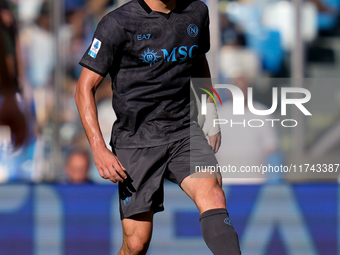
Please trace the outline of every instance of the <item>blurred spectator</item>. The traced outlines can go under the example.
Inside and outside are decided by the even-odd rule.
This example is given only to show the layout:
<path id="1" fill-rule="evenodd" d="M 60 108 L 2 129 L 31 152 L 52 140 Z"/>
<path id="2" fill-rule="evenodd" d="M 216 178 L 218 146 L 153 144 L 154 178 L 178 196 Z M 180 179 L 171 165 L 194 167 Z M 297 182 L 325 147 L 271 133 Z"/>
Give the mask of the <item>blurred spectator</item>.
<path id="1" fill-rule="evenodd" d="M 15 161 L 13 156 L 12 145 L 18 147 L 26 144 L 28 136 L 28 131 L 26 119 L 24 112 L 22 97 L 19 92 L 19 88 L 18 75 L 19 71 L 17 57 L 17 45 L 18 45 L 16 24 L 14 16 L 10 9 L 8 2 L 4 0 L 0 0 L 0 83 L 0 183 L 10 180 L 14 173 L 15 169 L 11 163 Z"/>
<path id="2" fill-rule="evenodd" d="M 314 3 L 317 8 L 318 11 L 322 13 L 328 13 L 332 15 L 336 15 L 337 11 L 337 10 L 332 9 L 331 6 L 327 5 L 324 1 L 320 0 L 309 0 L 310 2 Z"/>
<path id="3" fill-rule="evenodd" d="M 255 52 L 248 48 L 241 47 L 234 45 L 236 46 L 223 46 L 220 51 L 220 61 L 221 77 L 225 78 L 236 77 L 242 74 L 247 76 L 249 78 L 255 78 L 260 77 L 261 69 L 261 64 L 258 56 Z"/>
<path id="4" fill-rule="evenodd" d="M 14 145 L 17 146 L 22 145 L 25 141 L 27 137 L 27 124 L 23 113 L 23 109 L 20 109 L 21 97 L 19 93 L 18 76 L 18 69 L 16 49 L 17 47 L 17 39 L 16 22 L 7 2 L 4 0 L 0 0 L 0 79 L 0 123 L 2 134 L 8 133 L 7 138 L 0 135 L 0 146 L 2 144 L 1 140 L 11 140 L 11 134 L 14 139 Z M 9 133 L 4 131 L 6 126 L 10 128 Z"/>
<path id="5" fill-rule="evenodd" d="M 68 157 L 65 167 L 65 172 L 67 180 L 68 183 L 73 184 L 83 184 L 92 183 L 89 179 L 90 157 L 87 151 L 83 150 L 74 150 Z"/>
<path id="6" fill-rule="evenodd" d="M 92 15 L 98 19 L 100 19 L 106 14 L 110 11 L 112 11 L 112 0 L 90 0 L 88 1 L 87 2 L 87 8 L 89 15 Z"/>
<path id="7" fill-rule="evenodd" d="M 60 32 L 62 43 L 63 64 L 66 66 L 66 78 L 63 84 L 63 92 L 62 105 L 65 107 L 62 115 L 61 132 L 61 137 L 63 141 L 65 147 L 72 145 L 72 141 L 77 133 L 83 131 L 82 127 L 74 100 L 74 96 L 77 80 L 81 71 L 81 66 L 77 64 L 87 46 L 85 40 L 85 12 L 82 7 L 74 8 L 77 6 L 70 6 L 66 11 L 66 22 L 62 27 Z"/>
<path id="8" fill-rule="evenodd" d="M 225 14 L 220 14 L 220 19 L 222 42 L 222 46 L 220 50 L 220 77 L 222 78 L 237 77 L 242 71 L 242 74 L 252 78 L 260 76 L 261 69 L 262 67 L 260 62 L 259 55 L 252 49 L 246 47 L 245 35 L 240 25 L 238 25 L 230 20 L 230 18 Z"/>
<path id="9" fill-rule="evenodd" d="M 14 89 L 18 91 L 19 90 L 18 79 L 18 74 L 17 51 L 18 44 L 17 35 L 17 25 L 13 14 L 7 1 L 3 0 L 0 0 L 0 18 L 1 34 L 3 42 L 3 46 L 6 52 L 5 56 L 7 68 L 9 74 L 13 84 L 15 86 Z"/>
<path id="10" fill-rule="evenodd" d="M 234 45 L 245 46 L 245 38 L 242 30 L 240 26 L 237 25 L 230 20 L 226 14 L 220 14 L 220 19 L 221 39 L 222 45 Z"/>
<path id="11" fill-rule="evenodd" d="M 66 23 L 61 30 L 61 34 L 64 42 L 63 45 L 66 48 L 62 50 L 64 55 L 65 55 L 67 72 L 68 77 L 76 81 L 80 74 L 81 70 L 81 66 L 78 65 L 79 60 L 88 46 L 87 44 L 85 27 L 86 21 L 86 14 L 83 8 L 77 9 L 70 9 L 66 11 Z"/>
<path id="12" fill-rule="evenodd" d="M 274 128 L 270 122 L 264 120 L 266 119 L 270 119 L 270 116 L 259 116 L 250 112 L 247 106 L 247 101 L 248 95 L 247 91 L 251 80 L 245 76 L 240 75 L 231 83 L 242 90 L 244 97 L 244 102 L 245 106 L 244 115 L 233 115 L 233 104 L 232 100 L 225 103 L 218 110 L 219 118 L 227 120 L 228 124 L 221 124 L 222 144 L 216 156 L 220 166 L 235 166 L 237 170 L 240 170 L 241 166 L 259 166 L 267 163 L 268 156 L 269 156 L 277 152 L 278 146 L 277 136 Z M 234 174 L 222 173 L 223 177 L 223 183 L 259 183 L 264 182 L 267 176 L 266 176 L 261 173 L 236 173 Z M 262 120 L 264 124 L 262 127 L 252 127 L 248 125 L 248 121 L 253 119 Z M 260 110 L 268 109 L 268 107 L 261 104 L 261 103 L 254 101 L 253 105 L 255 109 Z M 256 124 L 252 123 L 251 125 L 260 125 L 257 120 Z"/>
<path id="13" fill-rule="evenodd" d="M 66 4 L 66 23 L 61 30 L 61 35 L 64 47 L 63 52 L 65 59 L 67 81 L 64 85 L 63 105 L 66 105 L 65 110 L 62 116 L 63 119 L 62 130 L 61 134 L 64 141 L 70 145 L 64 144 L 67 146 L 71 145 L 75 134 L 79 132 L 83 132 L 83 127 L 82 127 L 74 100 L 74 93 L 77 81 L 82 68 L 78 63 L 84 52 L 92 40 L 93 32 L 98 22 L 107 12 L 113 10 L 112 1 L 105 0 L 97 1 L 86 1 L 79 0 Z M 105 79 L 96 92 L 96 100 L 101 101 L 102 99 L 111 98 L 112 92 L 110 79 Z"/>
<path id="14" fill-rule="evenodd" d="M 20 38 L 22 45 L 23 64 L 25 72 L 26 82 L 28 82 L 33 91 L 33 96 L 35 108 L 35 112 L 38 125 L 41 127 L 45 126 L 47 121 L 48 116 L 53 104 L 53 99 L 51 89 L 51 84 L 52 72 L 55 66 L 55 48 L 53 36 L 51 29 L 51 19 L 49 3 L 44 1 L 41 6 L 39 15 L 33 24 L 28 24 L 21 29 Z"/>

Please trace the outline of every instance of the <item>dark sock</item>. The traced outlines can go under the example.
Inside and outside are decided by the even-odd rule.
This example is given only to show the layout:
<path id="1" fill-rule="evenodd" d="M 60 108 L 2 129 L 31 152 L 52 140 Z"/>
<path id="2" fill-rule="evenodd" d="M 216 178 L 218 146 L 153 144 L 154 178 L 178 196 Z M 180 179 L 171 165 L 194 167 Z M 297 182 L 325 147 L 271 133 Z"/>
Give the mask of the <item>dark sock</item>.
<path id="1" fill-rule="evenodd" d="M 238 236 L 232 225 L 230 220 L 229 215 L 226 209 L 212 209 L 214 210 L 209 210 L 201 214 L 200 219 L 203 237 L 207 245 L 213 253 L 215 255 L 240 255 L 241 253 L 239 246 Z"/>

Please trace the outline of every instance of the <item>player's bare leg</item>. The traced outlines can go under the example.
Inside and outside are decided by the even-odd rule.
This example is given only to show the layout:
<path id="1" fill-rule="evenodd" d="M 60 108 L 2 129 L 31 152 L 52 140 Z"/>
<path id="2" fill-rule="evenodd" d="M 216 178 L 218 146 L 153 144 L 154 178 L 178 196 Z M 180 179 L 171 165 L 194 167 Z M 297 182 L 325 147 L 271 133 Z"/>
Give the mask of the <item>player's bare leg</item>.
<path id="1" fill-rule="evenodd" d="M 216 178 L 212 178 L 213 175 L 209 173 L 196 173 L 189 176 L 182 181 L 181 186 L 186 193 L 195 203 L 199 210 L 203 237 L 210 250 L 216 255 L 237 255 L 241 254 L 239 247 L 238 237 L 233 227 L 229 218 L 229 215 L 226 209 L 226 202 L 224 192 L 221 186 L 221 179 L 216 173 Z M 210 175 L 208 177 L 204 175 Z"/>
<path id="2" fill-rule="evenodd" d="M 123 234 L 123 244 L 121 249 L 117 255 L 143 255 L 147 252 L 151 238 L 152 234 L 153 218 L 154 213 L 150 211 L 151 212 L 142 213 L 134 216 L 130 218 L 126 218 L 122 220 Z"/>
<path id="3" fill-rule="evenodd" d="M 182 181 L 181 187 L 185 192 L 195 203 L 199 210 L 200 214 L 204 212 L 212 209 L 221 208 L 226 209 L 226 202 L 224 192 L 221 186 L 222 186 L 221 178 L 212 178 L 213 175 L 211 175 L 208 173 L 196 173 L 189 176 Z"/>

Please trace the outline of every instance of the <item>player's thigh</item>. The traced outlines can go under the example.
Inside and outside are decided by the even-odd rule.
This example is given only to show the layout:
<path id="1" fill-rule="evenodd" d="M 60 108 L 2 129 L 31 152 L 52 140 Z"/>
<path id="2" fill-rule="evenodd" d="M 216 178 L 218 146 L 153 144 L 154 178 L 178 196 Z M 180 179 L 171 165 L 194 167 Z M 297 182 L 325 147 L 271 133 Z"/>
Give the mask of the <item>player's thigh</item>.
<path id="1" fill-rule="evenodd" d="M 153 218 L 154 212 L 150 210 L 149 212 L 141 213 L 128 218 L 124 218 L 122 221 L 123 233 L 123 248 L 130 250 L 141 250 L 142 248 L 147 249 L 150 242 L 152 236 L 153 222 Z"/>
<path id="2" fill-rule="evenodd" d="M 221 179 L 219 174 L 215 173 L 214 174 L 194 173 L 184 179 L 181 184 L 181 187 L 184 191 L 195 203 L 201 213 L 205 212 L 205 211 L 218 208 L 226 208 L 226 202 L 224 192 L 221 186 Z"/>
<path id="3" fill-rule="evenodd" d="M 190 136 L 189 157 L 187 151 L 180 156 L 185 156 L 189 162 L 190 172 L 190 176 L 187 176 L 181 183 L 181 187 L 196 204 L 201 213 L 208 210 L 219 208 L 226 208 L 224 192 L 221 187 L 221 174 L 211 170 L 218 165 L 215 155 L 204 134 L 198 125 L 192 125 L 190 131 Z M 200 171 L 196 171 L 198 167 Z"/>

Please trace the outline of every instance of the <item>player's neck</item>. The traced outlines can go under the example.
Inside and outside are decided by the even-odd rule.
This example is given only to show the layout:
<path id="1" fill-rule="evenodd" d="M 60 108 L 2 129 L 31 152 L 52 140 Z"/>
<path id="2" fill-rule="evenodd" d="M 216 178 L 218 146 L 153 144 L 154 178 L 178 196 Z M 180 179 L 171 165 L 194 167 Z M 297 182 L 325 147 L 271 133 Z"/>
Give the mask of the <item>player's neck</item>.
<path id="1" fill-rule="evenodd" d="M 144 0 L 147 5 L 154 11 L 159 12 L 166 13 L 166 14 L 171 12 L 171 11 L 175 9 L 176 5 L 176 0 Z"/>

